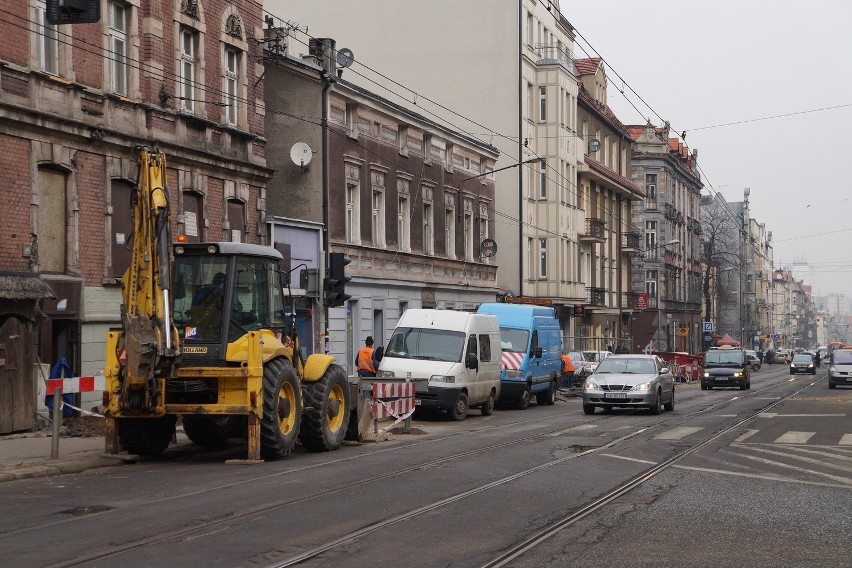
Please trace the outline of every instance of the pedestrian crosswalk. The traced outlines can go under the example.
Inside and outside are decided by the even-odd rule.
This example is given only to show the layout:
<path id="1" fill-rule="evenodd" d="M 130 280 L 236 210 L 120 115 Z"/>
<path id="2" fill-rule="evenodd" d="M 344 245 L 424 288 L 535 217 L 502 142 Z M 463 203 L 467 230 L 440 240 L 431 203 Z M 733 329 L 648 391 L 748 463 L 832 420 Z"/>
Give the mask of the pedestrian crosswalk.
<path id="1" fill-rule="evenodd" d="M 813 431 L 796 431 L 792 430 L 783 432 L 757 429 L 748 429 L 741 432 L 733 441 L 735 443 L 791 445 L 803 445 L 812 444 L 822 446 L 843 446 L 852 448 L 852 433 L 819 432 Z M 705 429 L 704 427 L 680 426 L 672 429 L 665 430 L 654 436 L 654 440 L 667 441 L 680 441 L 697 434 Z"/>

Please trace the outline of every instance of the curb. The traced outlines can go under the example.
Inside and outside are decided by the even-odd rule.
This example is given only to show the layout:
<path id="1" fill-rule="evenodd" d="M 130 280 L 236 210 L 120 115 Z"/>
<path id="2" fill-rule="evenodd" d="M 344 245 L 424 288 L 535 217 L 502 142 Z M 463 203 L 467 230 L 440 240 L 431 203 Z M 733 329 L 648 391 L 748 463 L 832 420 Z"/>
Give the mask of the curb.
<path id="1" fill-rule="evenodd" d="M 122 465 L 125 462 L 112 458 L 102 457 L 88 459 L 54 464 L 41 464 L 22 468 L 7 472 L 0 472 L 0 483 L 4 482 L 74 473 L 78 473 L 92 469 Z"/>

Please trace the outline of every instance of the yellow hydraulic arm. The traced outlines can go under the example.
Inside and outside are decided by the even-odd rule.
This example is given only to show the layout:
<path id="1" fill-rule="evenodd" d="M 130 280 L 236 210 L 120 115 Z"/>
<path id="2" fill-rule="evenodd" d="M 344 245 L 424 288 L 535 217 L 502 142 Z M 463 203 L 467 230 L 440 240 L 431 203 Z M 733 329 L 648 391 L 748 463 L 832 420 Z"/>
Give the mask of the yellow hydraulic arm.
<path id="1" fill-rule="evenodd" d="M 171 309 L 171 243 L 169 197 L 166 185 L 166 158 L 162 152 L 141 149 L 138 186 L 134 193 L 131 208 L 133 220 L 133 231 L 130 242 L 131 252 L 130 264 L 122 279 L 124 346 L 127 359 L 119 399 L 120 410 L 164 414 L 163 379 L 174 377 L 180 348 L 177 331 L 174 327 Z"/>

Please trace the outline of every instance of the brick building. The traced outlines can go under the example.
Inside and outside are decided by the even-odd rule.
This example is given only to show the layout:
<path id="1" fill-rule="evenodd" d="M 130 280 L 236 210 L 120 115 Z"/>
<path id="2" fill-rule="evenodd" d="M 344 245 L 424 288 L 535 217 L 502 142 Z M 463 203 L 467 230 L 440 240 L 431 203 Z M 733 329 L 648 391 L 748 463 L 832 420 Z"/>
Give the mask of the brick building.
<path id="1" fill-rule="evenodd" d="M 56 297 L 40 306 L 46 316 L 36 349 L 42 364 L 66 358 L 76 373 L 91 374 L 103 369 L 105 330 L 119 322 L 120 279 L 129 261 L 130 200 L 137 175 L 137 146 L 156 146 L 167 155 L 173 231 L 195 240 L 234 240 L 265 244 L 265 186 L 271 175 L 265 160 L 262 67 L 259 63 L 262 5 L 259 0 L 102 0 L 99 23 L 51 26 L 45 22 L 45 0 L 0 0 L 0 144 L 4 151 L 0 180 L 4 198 L 0 216 L 0 270 L 5 274 L 32 273 L 51 287 Z M 17 316 L 0 313 L 0 320 Z"/>

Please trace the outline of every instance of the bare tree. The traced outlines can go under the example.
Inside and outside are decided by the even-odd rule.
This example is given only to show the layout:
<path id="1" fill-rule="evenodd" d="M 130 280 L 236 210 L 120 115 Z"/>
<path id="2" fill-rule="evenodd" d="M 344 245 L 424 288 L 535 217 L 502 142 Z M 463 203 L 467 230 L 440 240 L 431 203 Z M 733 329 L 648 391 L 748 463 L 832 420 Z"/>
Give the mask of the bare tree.
<path id="1" fill-rule="evenodd" d="M 716 277 L 716 299 L 730 296 L 735 290 L 729 289 L 724 280 L 717 277 L 721 272 L 730 270 L 741 271 L 744 264 L 740 252 L 740 223 L 722 196 L 718 194 L 714 196 L 703 196 L 701 202 L 701 222 L 703 253 L 705 268 L 702 285 L 702 289 L 705 307 L 705 322 L 713 319 L 711 309 L 713 304 L 711 278 Z"/>

